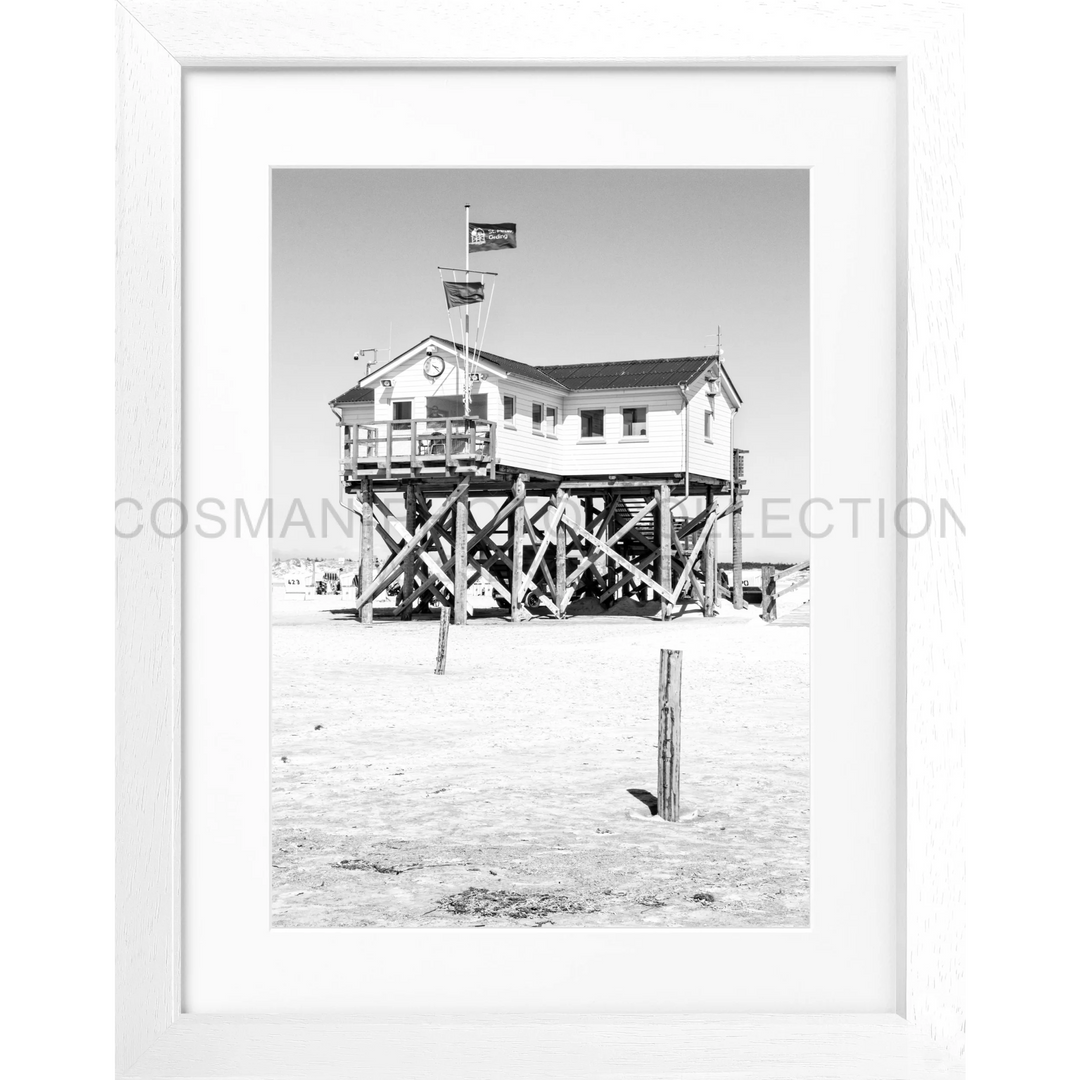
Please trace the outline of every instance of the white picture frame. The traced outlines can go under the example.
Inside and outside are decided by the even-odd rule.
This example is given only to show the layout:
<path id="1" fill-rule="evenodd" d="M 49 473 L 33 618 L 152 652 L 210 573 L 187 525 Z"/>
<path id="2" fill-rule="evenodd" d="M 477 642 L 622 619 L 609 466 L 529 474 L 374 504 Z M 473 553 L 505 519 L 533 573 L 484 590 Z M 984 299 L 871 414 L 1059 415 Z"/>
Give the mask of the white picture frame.
<path id="1" fill-rule="evenodd" d="M 335 1077 L 355 1074 L 359 1060 L 372 1076 L 602 1074 L 897 1077 L 959 1074 L 963 1041 L 963 892 L 960 536 L 955 531 L 901 546 L 898 569 L 898 701 L 899 1013 L 895 1015 L 689 1016 L 462 1016 L 455 1018 L 200 1016 L 180 1012 L 180 542 L 155 535 L 117 549 L 117 1070 L 123 1076 Z M 959 9 L 936 2 L 881 6 L 825 0 L 795 9 L 778 1 L 695 8 L 674 25 L 658 21 L 650 4 L 635 0 L 612 12 L 568 11 L 551 0 L 515 7 L 477 3 L 469 20 L 440 0 L 377 11 L 341 0 L 288 8 L 235 0 L 197 7 L 170 0 L 130 0 L 117 6 L 117 489 L 148 504 L 181 494 L 181 73 L 185 67 L 298 65 L 869 66 L 895 68 L 898 91 L 898 490 L 926 492 L 962 507 L 963 386 L 959 362 L 960 284 L 958 273 L 961 25 Z"/>

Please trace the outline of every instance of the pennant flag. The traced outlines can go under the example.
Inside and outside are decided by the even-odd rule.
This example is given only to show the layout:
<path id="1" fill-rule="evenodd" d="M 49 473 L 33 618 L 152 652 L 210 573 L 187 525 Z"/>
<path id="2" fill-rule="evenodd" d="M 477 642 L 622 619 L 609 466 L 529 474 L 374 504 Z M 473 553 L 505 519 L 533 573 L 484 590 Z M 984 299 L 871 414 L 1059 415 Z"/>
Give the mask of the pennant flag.
<path id="1" fill-rule="evenodd" d="M 516 223 L 486 224 L 474 223 L 470 225 L 468 247 L 470 252 L 478 252 L 496 250 L 506 248 L 516 248 Z"/>
<path id="2" fill-rule="evenodd" d="M 484 283 L 458 282 L 444 281 L 443 283 L 448 309 L 453 307 L 482 302 L 484 298 Z"/>

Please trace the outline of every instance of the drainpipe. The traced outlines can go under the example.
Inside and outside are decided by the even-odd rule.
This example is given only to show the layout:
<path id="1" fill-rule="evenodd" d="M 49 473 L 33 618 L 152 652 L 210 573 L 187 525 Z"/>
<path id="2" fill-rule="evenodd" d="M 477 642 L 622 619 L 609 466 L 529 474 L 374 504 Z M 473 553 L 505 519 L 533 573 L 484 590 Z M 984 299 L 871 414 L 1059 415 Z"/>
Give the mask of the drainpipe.
<path id="1" fill-rule="evenodd" d="M 690 482 L 689 473 L 690 451 L 689 399 L 686 384 L 678 384 L 684 401 L 684 475 L 685 479 L 684 488 L 684 499 L 690 496 Z"/>

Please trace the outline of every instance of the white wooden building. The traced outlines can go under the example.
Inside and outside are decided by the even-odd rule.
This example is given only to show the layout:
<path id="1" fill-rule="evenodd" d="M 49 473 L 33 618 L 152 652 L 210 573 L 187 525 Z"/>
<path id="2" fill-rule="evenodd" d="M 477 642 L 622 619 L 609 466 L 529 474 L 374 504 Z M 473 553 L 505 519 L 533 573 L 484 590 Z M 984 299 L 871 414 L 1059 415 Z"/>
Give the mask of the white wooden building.
<path id="1" fill-rule="evenodd" d="M 463 461 L 479 480 L 521 473 L 551 479 L 658 477 L 726 487 L 731 482 L 734 418 L 743 400 L 716 355 L 658 359 L 534 366 L 483 351 L 472 364 L 471 422 L 464 423 L 463 389 L 464 369 L 461 346 L 433 335 L 364 375 L 357 384 L 330 402 L 340 421 L 342 477 L 347 487 L 366 477 L 381 482 L 457 472 Z"/>

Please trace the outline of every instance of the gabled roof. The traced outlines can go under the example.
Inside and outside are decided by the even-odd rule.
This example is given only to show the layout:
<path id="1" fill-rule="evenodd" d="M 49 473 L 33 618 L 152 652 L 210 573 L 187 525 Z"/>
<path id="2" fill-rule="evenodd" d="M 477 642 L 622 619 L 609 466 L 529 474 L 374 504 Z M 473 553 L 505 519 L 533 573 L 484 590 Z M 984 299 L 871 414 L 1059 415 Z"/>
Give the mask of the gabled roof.
<path id="1" fill-rule="evenodd" d="M 672 387 L 691 383 L 717 360 L 714 355 L 691 357 L 590 363 L 546 366 L 537 370 L 552 374 L 570 391 L 617 389 L 645 387 Z"/>
<path id="2" fill-rule="evenodd" d="M 561 389 L 566 389 L 565 385 L 556 377 L 552 373 L 552 368 L 540 368 L 497 355 L 480 349 L 476 354 L 482 359 L 524 379 L 544 384 L 553 385 Z M 433 340 L 448 348 L 460 352 L 464 352 L 464 347 L 459 343 L 433 336 Z"/>
<path id="3" fill-rule="evenodd" d="M 674 387 L 691 384 L 718 360 L 715 354 L 688 357 L 534 366 L 481 350 L 475 354 L 482 361 L 519 378 L 571 392 L 576 391 Z M 391 367 L 429 342 L 434 342 L 446 349 L 460 354 L 465 350 L 460 343 L 432 335 L 368 373 L 361 382 Z M 331 405 L 374 400 L 374 388 L 357 385 L 332 401 Z M 723 379 L 739 403 L 743 402 L 722 363 L 720 369 Z"/>
<path id="4" fill-rule="evenodd" d="M 374 401 L 374 392 L 373 388 L 363 388 L 358 385 L 356 385 L 334 399 L 329 404 L 333 406 L 349 403 L 366 402 Z"/>

